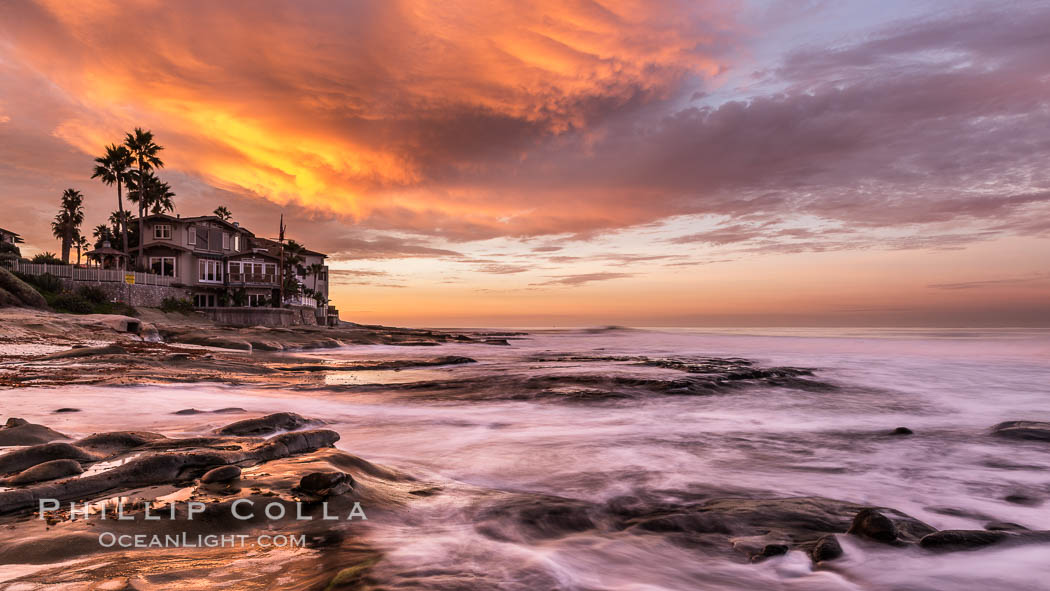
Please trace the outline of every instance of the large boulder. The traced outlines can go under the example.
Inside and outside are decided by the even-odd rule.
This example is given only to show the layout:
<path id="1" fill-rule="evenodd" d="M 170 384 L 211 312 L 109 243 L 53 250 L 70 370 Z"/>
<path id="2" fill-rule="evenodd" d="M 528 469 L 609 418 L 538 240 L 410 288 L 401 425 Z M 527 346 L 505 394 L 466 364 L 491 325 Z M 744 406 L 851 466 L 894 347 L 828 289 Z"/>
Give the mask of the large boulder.
<path id="1" fill-rule="evenodd" d="M 68 437 L 43 425 L 33 424 L 23 419 L 17 418 L 10 418 L 3 427 L 0 427 L 0 446 L 27 446 L 45 443 L 60 439 L 69 439 Z"/>
<path id="2" fill-rule="evenodd" d="M 78 461 L 70 459 L 59 459 L 42 463 L 27 469 L 14 476 L 3 481 L 6 485 L 23 485 L 77 475 L 83 473 L 83 469 Z"/>
<path id="3" fill-rule="evenodd" d="M 232 423 L 216 430 L 216 434 L 238 436 L 251 436 L 271 434 L 280 431 L 290 431 L 316 422 L 295 413 L 285 412 L 280 412 L 253 419 L 246 419 Z"/>
<path id="4" fill-rule="evenodd" d="M 997 436 L 1006 438 L 1022 440 L 1047 441 L 1050 442 L 1050 422 L 1028 421 L 1007 421 L 995 425 L 992 429 L 992 433 Z"/>
<path id="5" fill-rule="evenodd" d="M 17 277 L 6 269 L 0 267 L 0 306 L 6 305 L 20 307 L 28 307 L 45 309 L 48 307 L 45 298 L 31 286 Z"/>
<path id="6" fill-rule="evenodd" d="M 974 550 L 993 545 L 1004 544 L 1028 544 L 1037 543 L 1042 544 L 1050 542 L 1050 531 L 1017 531 L 957 530 L 943 530 L 924 536 L 920 542 L 922 548 L 933 551 L 944 552 Z"/>

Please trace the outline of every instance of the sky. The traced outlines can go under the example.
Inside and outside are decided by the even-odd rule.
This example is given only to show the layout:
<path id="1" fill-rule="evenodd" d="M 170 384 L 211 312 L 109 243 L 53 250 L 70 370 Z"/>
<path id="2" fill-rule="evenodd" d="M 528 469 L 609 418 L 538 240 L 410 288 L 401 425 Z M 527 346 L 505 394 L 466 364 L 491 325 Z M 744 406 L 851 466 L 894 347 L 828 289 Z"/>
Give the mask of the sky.
<path id="1" fill-rule="evenodd" d="M 172 185 L 180 215 L 205 215 L 221 203 L 257 235 L 273 237 L 283 212 L 292 238 L 330 255 L 333 300 L 345 321 L 423 326 L 1050 326 L 1050 1 L 650 0 L 284 2 L 3 0 L 0 4 L 0 226 L 25 236 L 24 255 L 60 247 L 48 230 L 64 188 L 79 188 L 86 197 L 87 229 L 101 222 L 116 208 L 114 189 L 90 178 L 94 157 L 137 125 L 152 130 L 164 150 L 160 177 Z"/>

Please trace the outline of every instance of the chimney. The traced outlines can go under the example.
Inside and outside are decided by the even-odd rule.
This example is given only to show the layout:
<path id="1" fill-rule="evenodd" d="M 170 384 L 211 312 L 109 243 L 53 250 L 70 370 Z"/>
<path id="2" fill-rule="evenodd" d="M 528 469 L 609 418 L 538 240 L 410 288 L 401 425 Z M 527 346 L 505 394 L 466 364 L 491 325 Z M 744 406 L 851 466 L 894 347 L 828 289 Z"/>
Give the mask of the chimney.
<path id="1" fill-rule="evenodd" d="M 239 222 L 235 221 L 234 221 L 232 225 L 236 228 L 239 228 Z"/>

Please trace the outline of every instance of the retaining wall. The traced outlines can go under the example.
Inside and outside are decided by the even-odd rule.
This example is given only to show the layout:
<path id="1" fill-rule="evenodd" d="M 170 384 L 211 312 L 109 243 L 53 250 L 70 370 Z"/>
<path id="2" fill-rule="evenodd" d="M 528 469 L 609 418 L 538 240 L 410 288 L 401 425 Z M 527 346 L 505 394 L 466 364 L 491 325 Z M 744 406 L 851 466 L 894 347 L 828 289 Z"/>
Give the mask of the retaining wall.
<path id="1" fill-rule="evenodd" d="M 66 279 L 60 279 L 64 290 L 74 291 L 83 286 L 89 286 L 101 289 L 110 299 L 125 302 L 135 307 L 160 307 L 162 301 L 166 298 L 186 299 L 191 297 L 190 292 L 185 288 L 179 288 L 164 286 L 116 283 Z"/>

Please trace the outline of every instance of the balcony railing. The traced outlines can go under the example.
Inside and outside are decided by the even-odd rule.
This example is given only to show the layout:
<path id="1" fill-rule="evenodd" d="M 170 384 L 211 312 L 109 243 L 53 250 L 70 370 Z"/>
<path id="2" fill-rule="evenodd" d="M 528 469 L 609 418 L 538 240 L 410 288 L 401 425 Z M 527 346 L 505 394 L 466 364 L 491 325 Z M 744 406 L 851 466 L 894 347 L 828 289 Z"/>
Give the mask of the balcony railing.
<path id="1" fill-rule="evenodd" d="M 169 286 L 176 281 L 174 277 L 141 272 L 124 271 L 117 269 L 83 268 L 70 265 L 60 265 L 33 263 L 18 261 L 15 269 L 21 273 L 35 276 L 49 274 L 56 277 L 70 279 L 77 281 L 108 282 L 126 282 L 125 275 L 134 274 L 134 283 L 141 285 Z"/>
<path id="2" fill-rule="evenodd" d="M 276 275 L 272 273 L 243 273 L 230 272 L 227 277 L 230 283 L 260 284 L 277 285 Z"/>

